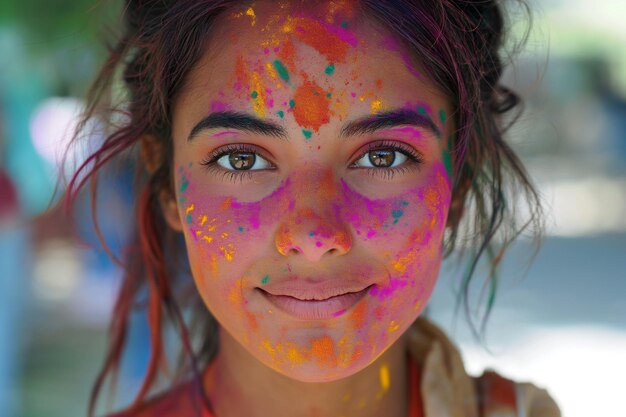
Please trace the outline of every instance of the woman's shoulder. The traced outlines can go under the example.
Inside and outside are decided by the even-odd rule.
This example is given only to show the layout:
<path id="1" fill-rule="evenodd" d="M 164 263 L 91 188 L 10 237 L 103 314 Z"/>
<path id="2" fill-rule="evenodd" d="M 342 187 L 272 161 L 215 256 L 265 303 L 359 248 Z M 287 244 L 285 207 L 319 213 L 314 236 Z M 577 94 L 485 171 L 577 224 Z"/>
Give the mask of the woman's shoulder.
<path id="1" fill-rule="evenodd" d="M 473 377 L 466 372 L 459 349 L 452 342 L 441 329 L 427 319 L 419 318 L 409 332 L 409 348 L 411 355 L 422 371 L 421 382 L 421 394 L 424 399 L 425 416 L 454 415 L 469 417 L 488 417 L 492 416 L 523 417 L 560 417 L 560 412 L 556 403 L 548 393 L 532 384 L 513 381 L 492 370 L 485 371 L 481 376 Z"/>
<path id="2" fill-rule="evenodd" d="M 484 417 L 506 415 L 522 417 L 560 417 L 560 411 L 556 403 L 546 390 L 526 382 L 517 382 L 507 378 L 492 370 L 488 370 L 478 377 L 473 377 L 476 389 L 478 403 L 479 415 Z"/>
<path id="3" fill-rule="evenodd" d="M 206 408 L 198 392 L 197 384 L 192 381 L 188 381 L 162 393 L 148 400 L 139 406 L 130 408 L 121 412 L 109 415 L 108 417 L 170 417 L 187 416 L 212 417 L 212 415 Z"/>

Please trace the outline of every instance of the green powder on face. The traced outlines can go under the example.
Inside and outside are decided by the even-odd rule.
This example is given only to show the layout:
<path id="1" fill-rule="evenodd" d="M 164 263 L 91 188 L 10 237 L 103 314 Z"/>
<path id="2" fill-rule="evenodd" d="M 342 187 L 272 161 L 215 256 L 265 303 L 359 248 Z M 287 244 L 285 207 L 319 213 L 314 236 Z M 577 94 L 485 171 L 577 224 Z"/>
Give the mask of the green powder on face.
<path id="1" fill-rule="evenodd" d="M 424 107 L 420 106 L 419 106 L 417 110 L 419 114 L 426 115 L 427 115 L 426 109 Z"/>
<path id="2" fill-rule="evenodd" d="M 439 114 L 441 122 L 443 123 L 441 124 L 445 124 L 446 118 L 446 114 L 444 110 L 440 110 Z"/>
<path id="3" fill-rule="evenodd" d="M 393 224 L 397 224 L 399 219 L 399 218 L 403 216 L 403 211 L 398 209 L 397 210 L 393 210 L 392 215 L 394 218 Z"/>
<path id="4" fill-rule="evenodd" d="M 265 283 L 266 285 L 269 280 L 269 275 L 266 275 L 262 278 L 261 282 L 264 286 Z"/>
<path id="5" fill-rule="evenodd" d="M 329 98 L 333 95 L 331 93 L 327 93 L 326 96 L 328 98 Z"/>
<path id="6" fill-rule="evenodd" d="M 254 100 L 255 99 L 258 97 L 258 93 L 257 91 L 253 91 L 251 94 L 251 96 Z"/>
<path id="7" fill-rule="evenodd" d="M 192 222 L 192 218 L 191 214 L 187 214 L 186 218 L 187 224 L 191 224 Z"/>
<path id="8" fill-rule="evenodd" d="M 326 67 L 325 72 L 328 75 L 333 75 L 335 70 L 335 68 L 334 64 L 331 64 Z"/>
<path id="9" fill-rule="evenodd" d="M 308 141 L 310 139 L 312 135 L 312 131 L 306 130 L 304 129 L 302 130 L 303 134 Z"/>
<path id="10" fill-rule="evenodd" d="M 284 111 L 280 110 L 282 111 L 278 111 L 277 114 L 281 119 L 284 118 Z"/>
<path id="11" fill-rule="evenodd" d="M 294 108 L 295 106 L 295 100 L 291 99 L 289 102 L 289 104 L 290 108 Z"/>
<path id="12" fill-rule="evenodd" d="M 344 21 L 340 23 L 341 27 L 346 28 L 348 27 L 348 22 L 346 21 Z"/>
<path id="13" fill-rule="evenodd" d="M 180 192 L 185 192 L 189 184 L 187 180 L 183 178 L 183 181 L 180 188 Z"/>
<path id="14" fill-rule="evenodd" d="M 447 149 L 443 150 L 442 155 L 442 159 L 447 173 L 449 178 L 452 179 L 452 166 L 451 153 L 453 142 L 453 136 L 450 136 L 448 139 Z"/>
<path id="15" fill-rule="evenodd" d="M 443 150 L 442 155 L 442 159 L 447 173 L 449 178 L 451 179 L 452 177 L 452 166 L 451 155 L 449 151 L 447 150 Z"/>
<path id="16" fill-rule="evenodd" d="M 240 226 L 238 228 L 239 232 L 243 232 L 245 230 L 244 227 Z"/>
<path id="17" fill-rule="evenodd" d="M 275 60 L 273 64 L 281 79 L 282 79 L 287 82 L 289 82 L 290 77 L 287 69 L 279 60 Z"/>

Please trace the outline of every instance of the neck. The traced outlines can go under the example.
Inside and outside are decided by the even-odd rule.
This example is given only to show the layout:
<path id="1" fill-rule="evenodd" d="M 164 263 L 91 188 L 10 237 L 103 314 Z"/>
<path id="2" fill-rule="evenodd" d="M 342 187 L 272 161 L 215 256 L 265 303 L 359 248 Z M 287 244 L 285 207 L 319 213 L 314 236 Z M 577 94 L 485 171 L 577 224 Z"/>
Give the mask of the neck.
<path id="1" fill-rule="evenodd" d="M 306 417 L 329 416 L 362 417 L 378 416 L 403 417 L 408 416 L 408 398 L 407 389 L 408 383 L 405 338 L 401 338 L 372 364 L 355 374 L 341 380 L 322 383 L 311 383 L 297 381 L 280 374 L 258 361 L 224 331 L 220 332 L 220 351 L 204 375 L 205 386 L 217 417 L 228 417 L 243 416 L 258 417 L 270 415 L 274 417 Z M 389 372 L 380 372 L 383 364 Z"/>

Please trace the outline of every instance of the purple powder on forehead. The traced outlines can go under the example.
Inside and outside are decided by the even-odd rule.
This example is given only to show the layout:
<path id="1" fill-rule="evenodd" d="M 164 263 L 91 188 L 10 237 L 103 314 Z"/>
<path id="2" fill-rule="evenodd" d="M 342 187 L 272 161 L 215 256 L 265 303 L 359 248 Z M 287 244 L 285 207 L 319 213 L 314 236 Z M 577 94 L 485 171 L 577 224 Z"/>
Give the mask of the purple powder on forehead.
<path id="1" fill-rule="evenodd" d="M 212 101 L 210 105 L 210 108 L 211 112 L 218 112 L 225 111 L 229 109 L 229 106 L 226 104 L 222 102 L 218 101 Z"/>
<path id="2" fill-rule="evenodd" d="M 396 52 L 400 54 L 407 69 L 410 73 L 418 79 L 422 79 L 421 73 L 417 71 L 409 53 L 401 45 L 394 36 L 388 34 L 381 42 L 381 46 L 389 51 Z"/>

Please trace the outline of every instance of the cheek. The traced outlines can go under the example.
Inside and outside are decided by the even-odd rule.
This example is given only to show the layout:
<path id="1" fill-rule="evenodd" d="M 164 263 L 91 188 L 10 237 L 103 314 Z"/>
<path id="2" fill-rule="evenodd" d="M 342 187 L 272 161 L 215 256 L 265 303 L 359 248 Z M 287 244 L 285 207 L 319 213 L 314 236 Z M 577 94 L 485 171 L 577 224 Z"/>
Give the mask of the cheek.
<path id="1" fill-rule="evenodd" d="M 275 252 L 274 233 L 281 219 L 275 214 L 289 212 L 289 199 L 285 197 L 288 180 L 263 200 L 252 202 L 241 202 L 231 196 L 219 196 L 210 194 L 202 182 L 202 173 L 181 169 L 179 180 L 179 208 L 184 227 L 184 234 L 194 277 L 199 284 L 207 287 L 233 285 L 241 280 L 249 280 L 254 286 L 270 279 L 260 272 L 257 276 L 251 276 L 248 271 L 252 269 L 261 270 L 250 266 L 261 264 Z M 232 292 L 230 286 L 227 291 Z M 195 180 L 194 175 L 200 180 Z"/>
<path id="2" fill-rule="evenodd" d="M 441 261 L 442 242 L 450 201 L 450 188 L 444 164 L 439 162 L 429 173 L 424 185 L 412 189 L 403 194 L 388 199 L 370 200 L 353 192 L 344 184 L 345 207 L 350 207 L 343 215 L 350 223 L 359 241 L 375 256 L 382 262 L 389 275 L 387 285 L 378 288 L 371 293 L 387 308 L 400 303 L 412 305 L 411 311 L 421 311 L 430 295 L 438 274 Z"/>

